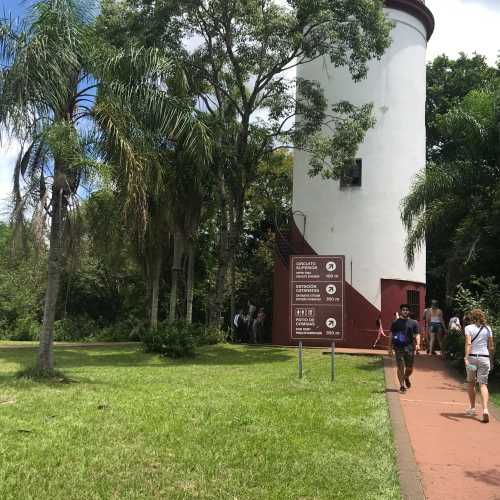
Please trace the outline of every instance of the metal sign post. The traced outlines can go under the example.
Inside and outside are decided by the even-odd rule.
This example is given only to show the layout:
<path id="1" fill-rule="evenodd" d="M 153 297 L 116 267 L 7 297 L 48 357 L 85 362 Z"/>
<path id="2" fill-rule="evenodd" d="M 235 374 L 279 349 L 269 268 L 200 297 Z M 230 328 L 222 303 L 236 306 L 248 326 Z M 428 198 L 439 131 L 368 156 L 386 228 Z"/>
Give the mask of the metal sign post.
<path id="1" fill-rule="evenodd" d="M 301 340 L 299 343 L 299 360 L 298 358 L 299 366 L 299 379 L 302 379 L 303 375 L 303 345 Z"/>
<path id="2" fill-rule="evenodd" d="M 331 349 L 331 377 L 332 383 L 335 379 L 335 342 L 332 342 Z"/>
<path id="3" fill-rule="evenodd" d="M 290 330 L 290 340 L 299 342 L 299 378 L 303 378 L 303 340 L 312 341 L 327 341 L 332 343 L 332 361 L 331 374 L 332 382 L 335 378 L 335 342 L 344 342 L 344 307 L 346 294 L 345 289 L 345 256 L 292 255 L 290 259 L 290 316 L 289 320 Z"/>
<path id="4" fill-rule="evenodd" d="M 344 256 L 295 256 L 291 256 L 290 282 L 290 339 L 298 341 L 305 340 L 315 340 L 344 341 L 344 333 L 345 261 Z"/>

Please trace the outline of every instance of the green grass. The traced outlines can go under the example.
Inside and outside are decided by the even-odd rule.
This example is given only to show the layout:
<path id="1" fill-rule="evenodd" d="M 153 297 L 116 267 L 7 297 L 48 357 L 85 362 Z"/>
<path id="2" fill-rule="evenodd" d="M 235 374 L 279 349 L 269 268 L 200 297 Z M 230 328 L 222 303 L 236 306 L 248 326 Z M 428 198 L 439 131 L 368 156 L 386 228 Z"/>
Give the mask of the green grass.
<path id="1" fill-rule="evenodd" d="M 21 350 L 0 351 L 0 499 L 191 499 L 387 499 L 400 498 L 393 443 L 385 397 L 382 366 L 379 358 L 338 356 L 338 379 L 333 385 L 329 379 L 329 357 L 316 350 L 305 351 L 305 378 L 297 380 L 297 351 L 277 348 L 262 349 L 228 346 L 217 346 L 204 349 L 197 358 L 189 361 L 169 361 L 145 354 L 136 348 L 60 349 L 56 351 L 57 367 L 70 379 L 70 383 L 41 383 L 15 378 L 16 371 L 30 363 L 35 353 Z"/>
<path id="2" fill-rule="evenodd" d="M 38 341 L 18 341 L 4 340 L 0 340 L 0 346 L 29 346 L 36 347 L 40 344 L 39 343 Z"/>
<path id="3" fill-rule="evenodd" d="M 500 376 L 496 374 L 495 378 L 490 376 L 489 385 L 490 392 L 492 400 L 497 407 L 500 408 Z"/>

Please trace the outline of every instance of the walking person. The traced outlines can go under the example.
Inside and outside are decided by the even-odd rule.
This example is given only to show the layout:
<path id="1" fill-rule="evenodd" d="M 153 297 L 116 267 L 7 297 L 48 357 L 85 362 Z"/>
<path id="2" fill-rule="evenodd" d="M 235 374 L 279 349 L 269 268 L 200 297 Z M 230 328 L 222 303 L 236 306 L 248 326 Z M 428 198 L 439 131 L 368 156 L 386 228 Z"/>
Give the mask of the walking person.
<path id="1" fill-rule="evenodd" d="M 435 343 L 437 338 L 442 356 L 444 355 L 443 350 L 443 339 L 446 329 L 442 310 L 439 308 L 439 304 L 437 300 L 432 300 L 429 308 L 424 311 L 424 318 L 428 342 L 427 351 L 428 354 L 435 355 Z"/>
<path id="2" fill-rule="evenodd" d="M 476 399 L 476 383 L 479 385 L 483 409 L 482 423 L 489 423 L 488 401 L 489 399 L 488 384 L 488 377 L 491 366 L 490 361 L 490 357 L 494 352 L 493 334 L 491 329 L 486 323 L 486 317 L 484 312 L 479 309 L 474 309 L 469 314 L 471 324 L 465 328 L 465 363 L 467 372 L 468 392 L 470 403 L 470 408 L 465 412 L 469 416 L 474 416 L 476 413 L 475 403 Z"/>
<path id="3" fill-rule="evenodd" d="M 420 335 L 418 322 L 410 318 L 410 308 L 408 304 L 401 304 L 399 318 L 393 322 L 391 328 L 392 336 L 391 340 L 393 351 L 394 349 L 397 365 L 397 373 L 400 386 L 400 392 L 403 393 L 412 386 L 410 378 L 413 372 L 415 355 L 420 349 Z"/>
<path id="4" fill-rule="evenodd" d="M 379 315 L 376 321 L 377 333 L 377 337 L 373 345 L 374 350 L 377 346 L 377 345 L 381 339 L 387 337 L 387 336 L 384 331 L 382 321 L 382 317 L 383 316 Z"/>
<path id="5" fill-rule="evenodd" d="M 450 318 L 448 327 L 448 331 L 451 332 L 460 332 L 462 329 L 460 321 L 460 319 L 457 312 L 454 312 L 453 316 Z"/>

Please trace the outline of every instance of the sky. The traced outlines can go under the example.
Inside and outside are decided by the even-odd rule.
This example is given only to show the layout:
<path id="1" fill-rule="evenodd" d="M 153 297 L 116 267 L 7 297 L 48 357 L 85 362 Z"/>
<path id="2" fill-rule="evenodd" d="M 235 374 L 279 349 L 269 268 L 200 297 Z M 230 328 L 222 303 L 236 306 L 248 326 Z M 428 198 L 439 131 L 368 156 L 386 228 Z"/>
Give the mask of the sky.
<path id="1" fill-rule="evenodd" d="M 436 21 L 436 30 L 429 43 L 427 56 L 429 61 L 443 53 L 451 57 L 455 57 L 462 51 L 470 55 L 474 52 L 487 56 L 489 62 L 494 65 L 499 54 L 500 46 L 500 0 L 426 0 L 426 4 L 434 14 Z M 11 182 L 13 163 L 17 155 L 16 143 L 8 143 L 4 141 L 0 146 L 0 220 L 5 211 L 5 200 L 8 199 L 11 188 Z M 0 0 L 0 16 L 5 12 L 18 16 L 22 14 L 30 0 Z"/>

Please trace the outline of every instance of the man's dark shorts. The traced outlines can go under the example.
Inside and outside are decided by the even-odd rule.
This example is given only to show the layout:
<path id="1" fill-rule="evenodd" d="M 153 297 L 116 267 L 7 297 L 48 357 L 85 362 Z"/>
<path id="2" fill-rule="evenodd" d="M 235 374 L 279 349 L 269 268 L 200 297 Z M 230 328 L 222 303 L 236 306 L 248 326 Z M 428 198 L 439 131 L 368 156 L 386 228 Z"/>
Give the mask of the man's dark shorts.
<path id="1" fill-rule="evenodd" d="M 396 360 L 398 367 L 402 366 L 406 368 L 413 368 L 415 354 L 413 345 L 410 345 L 403 348 L 395 348 L 395 354 Z"/>

